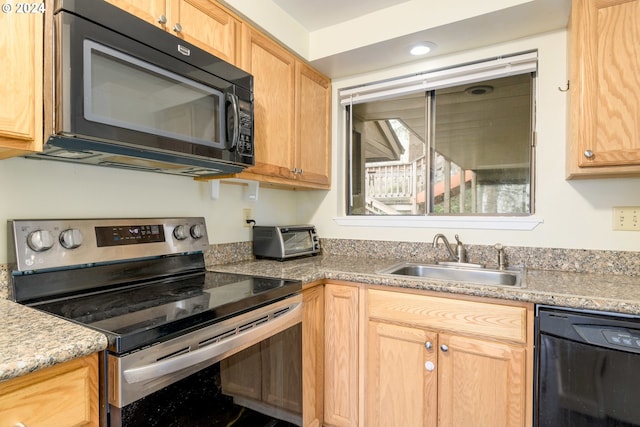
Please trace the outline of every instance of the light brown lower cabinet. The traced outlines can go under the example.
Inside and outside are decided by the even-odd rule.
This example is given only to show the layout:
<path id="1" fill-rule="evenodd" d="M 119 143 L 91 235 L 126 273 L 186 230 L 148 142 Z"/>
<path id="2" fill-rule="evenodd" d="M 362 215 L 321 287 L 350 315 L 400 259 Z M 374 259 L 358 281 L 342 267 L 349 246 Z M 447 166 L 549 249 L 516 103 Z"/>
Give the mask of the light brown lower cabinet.
<path id="1" fill-rule="evenodd" d="M 326 426 L 339 427 L 359 426 L 359 362 L 359 289 L 358 285 L 345 285 L 328 282 L 325 286 L 325 340 L 324 344 L 325 354 L 325 384 L 324 421 Z"/>
<path id="2" fill-rule="evenodd" d="M 319 427 L 323 426 L 324 384 L 324 297 L 324 286 L 318 285 L 303 291 L 303 301 L 304 307 L 303 312 L 302 335 L 302 410 L 302 427 Z"/>
<path id="3" fill-rule="evenodd" d="M 307 427 L 320 427 L 322 423 L 322 377 L 323 349 L 322 345 L 323 327 L 323 286 L 320 285 L 303 290 L 303 322 L 225 359 L 220 362 L 222 387 L 223 393 L 234 397 L 238 403 L 285 420 L 299 422 L 299 417 L 302 412 L 302 426 Z"/>
<path id="4" fill-rule="evenodd" d="M 424 291 L 397 289 L 344 282 L 334 282 L 325 284 L 325 425 L 335 427 L 357 426 L 394 427 L 402 426 L 425 427 L 473 426 L 478 427 L 524 427 L 532 424 L 533 338 L 533 305 L 485 298 L 443 295 Z"/>
<path id="5" fill-rule="evenodd" d="M 532 360 L 533 355 L 532 332 L 533 308 L 531 304 L 502 304 L 481 299 L 458 299 L 420 294 L 371 289 L 367 293 L 367 330 L 365 396 L 365 421 L 360 425 L 384 427 L 402 426 L 429 427 L 467 426 L 482 427 L 510 427 L 531 425 L 532 403 Z"/>
<path id="6" fill-rule="evenodd" d="M 96 353 L 7 381 L 0 384 L 0 426 L 99 426 L 98 376 L 98 357 Z"/>
<path id="7" fill-rule="evenodd" d="M 437 425 L 437 411 L 435 405 L 437 401 L 437 379 L 434 372 L 428 372 L 424 365 L 432 363 L 434 367 L 436 361 L 433 353 L 425 349 L 425 343 L 429 342 L 437 346 L 437 334 L 420 329 L 373 321 L 368 321 L 367 382 L 366 405 L 368 410 L 366 418 L 370 425 L 383 426 L 405 426 L 424 427 Z"/>

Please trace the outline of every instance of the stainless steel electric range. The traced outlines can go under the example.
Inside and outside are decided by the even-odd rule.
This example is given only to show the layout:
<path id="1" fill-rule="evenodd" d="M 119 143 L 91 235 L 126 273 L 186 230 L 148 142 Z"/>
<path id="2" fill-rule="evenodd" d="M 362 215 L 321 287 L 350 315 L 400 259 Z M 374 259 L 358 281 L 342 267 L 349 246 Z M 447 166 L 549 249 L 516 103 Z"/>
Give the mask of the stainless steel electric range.
<path id="1" fill-rule="evenodd" d="M 242 424 L 242 420 L 250 411 L 241 408 L 236 411 L 228 399 L 214 404 L 213 395 L 220 396 L 218 371 L 207 371 L 217 362 L 292 328 L 300 327 L 302 316 L 301 282 L 297 281 L 205 271 L 204 254 L 209 244 L 204 218 L 144 218 L 130 219 L 15 220 L 8 222 L 12 293 L 15 301 L 103 332 L 108 338 L 108 348 L 101 356 L 101 424 L 106 425 L 203 425 L 262 425 L 254 417 Z M 211 407 L 222 407 L 237 424 L 229 424 Z M 183 395 L 196 393 L 204 408 L 181 399 Z M 263 425 L 290 425 L 270 418 Z"/>

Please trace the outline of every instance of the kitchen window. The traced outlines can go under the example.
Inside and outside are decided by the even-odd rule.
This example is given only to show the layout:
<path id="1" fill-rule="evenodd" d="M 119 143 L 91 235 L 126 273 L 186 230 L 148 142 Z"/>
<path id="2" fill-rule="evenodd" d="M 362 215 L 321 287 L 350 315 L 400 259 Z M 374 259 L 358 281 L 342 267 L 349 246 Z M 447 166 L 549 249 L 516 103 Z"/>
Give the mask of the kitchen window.
<path id="1" fill-rule="evenodd" d="M 348 151 L 347 214 L 353 216 L 527 216 L 534 213 L 534 184 L 535 134 L 534 129 L 537 52 L 528 52 L 340 90 L 340 100 L 346 113 Z"/>

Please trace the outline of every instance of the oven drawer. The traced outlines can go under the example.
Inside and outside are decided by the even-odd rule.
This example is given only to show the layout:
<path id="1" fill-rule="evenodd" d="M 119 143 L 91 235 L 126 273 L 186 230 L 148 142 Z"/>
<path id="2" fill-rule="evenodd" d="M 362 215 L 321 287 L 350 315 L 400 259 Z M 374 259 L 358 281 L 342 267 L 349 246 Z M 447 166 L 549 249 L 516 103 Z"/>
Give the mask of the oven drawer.
<path id="1" fill-rule="evenodd" d="M 0 384 L 0 427 L 19 425 L 32 426 L 97 426 L 99 421 L 98 409 L 98 363 L 96 354 L 74 360 L 21 377 Z"/>

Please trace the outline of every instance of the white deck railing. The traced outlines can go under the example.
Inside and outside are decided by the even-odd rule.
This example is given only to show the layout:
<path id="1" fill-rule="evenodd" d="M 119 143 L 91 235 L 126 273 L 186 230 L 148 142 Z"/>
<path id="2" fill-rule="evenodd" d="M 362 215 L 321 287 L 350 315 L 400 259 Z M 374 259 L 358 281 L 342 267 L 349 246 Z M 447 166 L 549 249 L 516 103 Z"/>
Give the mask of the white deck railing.
<path id="1" fill-rule="evenodd" d="M 418 195 L 425 192 L 425 179 L 424 174 L 426 157 L 422 156 L 411 163 L 397 162 L 383 162 L 366 165 L 366 197 L 367 209 L 370 213 L 391 215 L 406 212 L 407 208 L 413 213 L 417 213 L 417 205 L 420 201 Z M 394 209 L 395 205 L 399 210 Z"/>
<path id="2" fill-rule="evenodd" d="M 379 199 L 415 199 L 416 195 L 425 189 L 425 179 L 422 173 L 416 173 L 424 170 L 425 157 L 424 156 L 411 163 L 397 162 L 388 162 L 372 164 L 366 167 L 366 175 L 367 179 L 366 188 L 366 193 L 368 197 Z"/>

